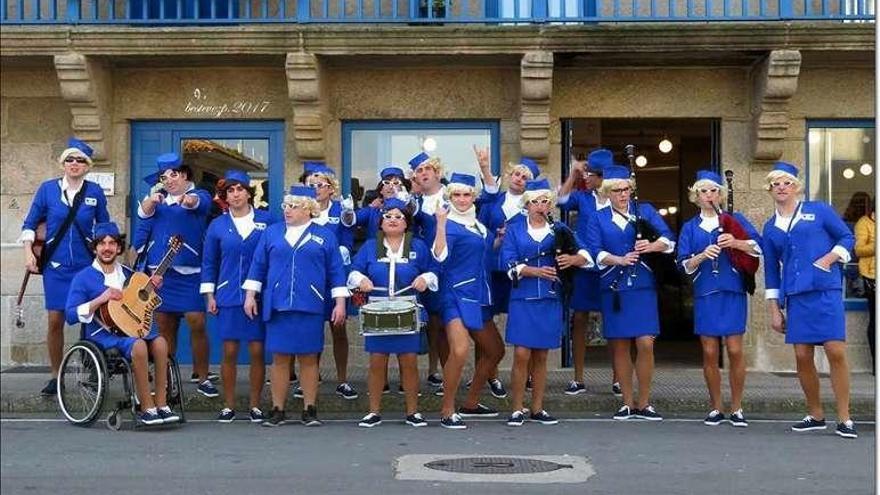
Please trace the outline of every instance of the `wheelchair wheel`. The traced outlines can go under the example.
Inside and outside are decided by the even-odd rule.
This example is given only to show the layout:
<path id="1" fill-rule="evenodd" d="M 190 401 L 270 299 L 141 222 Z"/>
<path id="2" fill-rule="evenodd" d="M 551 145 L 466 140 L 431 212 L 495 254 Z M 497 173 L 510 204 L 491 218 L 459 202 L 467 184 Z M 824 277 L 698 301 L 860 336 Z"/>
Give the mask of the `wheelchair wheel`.
<path id="1" fill-rule="evenodd" d="M 107 391 L 106 363 L 103 352 L 95 345 L 86 341 L 80 341 L 71 346 L 64 355 L 61 365 L 58 379 L 57 396 L 61 410 L 68 421 L 79 426 L 90 426 L 97 418 L 101 410 Z"/>
<path id="2" fill-rule="evenodd" d="M 174 357 L 169 356 L 168 367 L 167 396 L 168 405 L 176 412 L 180 419 L 178 423 L 186 423 L 185 417 L 183 393 L 183 387 L 179 367 Z"/>

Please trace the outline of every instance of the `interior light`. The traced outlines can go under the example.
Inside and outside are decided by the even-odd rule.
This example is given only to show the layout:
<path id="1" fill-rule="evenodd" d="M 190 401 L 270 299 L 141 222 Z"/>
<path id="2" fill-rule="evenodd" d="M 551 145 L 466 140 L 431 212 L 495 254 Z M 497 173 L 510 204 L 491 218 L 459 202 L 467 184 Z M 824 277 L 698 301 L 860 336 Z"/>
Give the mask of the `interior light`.
<path id="1" fill-rule="evenodd" d="M 843 170 L 842 174 L 845 179 L 851 179 L 855 176 L 855 172 L 851 168 L 847 168 Z"/>
<path id="2" fill-rule="evenodd" d="M 435 139 L 433 138 L 427 137 L 429 138 L 424 139 L 422 146 L 423 150 L 427 152 L 432 152 L 436 150 L 437 144 Z"/>
<path id="3" fill-rule="evenodd" d="M 665 154 L 665 153 L 669 153 L 672 150 L 673 146 L 672 142 L 669 139 L 665 138 L 661 140 L 658 146 L 660 151 Z"/>
<path id="4" fill-rule="evenodd" d="M 669 213 L 667 209 L 666 208 L 662 208 L 658 211 L 661 216 L 665 216 Z"/>
<path id="5" fill-rule="evenodd" d="M 859 170 L 862 175 L 867 176 L 871 175 L 873 171 L 873 168 L 871 164 L 867 163 L 863 163 L 860 167 Z"/>
<path id="6" fill-rule="evenodd" d="M 668 209 L 669 214 L 673 214 L 672 215 L 676 214 L 678 210 L 676 206 L 670 206 Z"/>
<path id="7" fill-rule="evenodd" d="M 648 162 L 646 157 L 643 155 L 639 155 L 635 160 L 636 165 L 641 168 L 646 166 Z"/>

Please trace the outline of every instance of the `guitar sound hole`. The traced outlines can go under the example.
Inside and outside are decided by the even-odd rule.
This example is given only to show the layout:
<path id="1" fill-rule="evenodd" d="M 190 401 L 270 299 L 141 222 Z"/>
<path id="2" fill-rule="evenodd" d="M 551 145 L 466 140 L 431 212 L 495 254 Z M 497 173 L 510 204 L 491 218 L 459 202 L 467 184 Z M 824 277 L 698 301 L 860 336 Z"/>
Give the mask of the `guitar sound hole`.
<path id="1" fill-rule="evenodd" d="M 147 301 L 149 297 L 147 291 L 142 289 L 138 291 L 138 295 L 140 300 L 143 301 Z"/>

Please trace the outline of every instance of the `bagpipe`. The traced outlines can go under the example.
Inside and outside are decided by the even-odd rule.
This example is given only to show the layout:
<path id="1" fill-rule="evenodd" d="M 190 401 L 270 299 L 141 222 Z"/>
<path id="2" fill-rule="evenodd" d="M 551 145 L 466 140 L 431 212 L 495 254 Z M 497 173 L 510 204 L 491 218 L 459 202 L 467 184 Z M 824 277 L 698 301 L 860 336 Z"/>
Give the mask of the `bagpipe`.
<path id="1" fill-rule="evenodd" d="M 728 189 L 727 212 L 723 211 L 719 205 L 711 203 L 719 218 L 719 233 L 728 233 L 738 240 L 752 240 L 750 235 L 733 214 L 733 171 L 727 169 L 724 174 Z M 755 275 L 759 267 L 760 261 L 758 257 L 752 256 L 740 250 L 731 248 L 725 248 L 733 266 L 740 274 L 746 291 L 753 296 L 756 286 Z M 713 273 L 718 273 L 717 258 L 713 262 Z"/>

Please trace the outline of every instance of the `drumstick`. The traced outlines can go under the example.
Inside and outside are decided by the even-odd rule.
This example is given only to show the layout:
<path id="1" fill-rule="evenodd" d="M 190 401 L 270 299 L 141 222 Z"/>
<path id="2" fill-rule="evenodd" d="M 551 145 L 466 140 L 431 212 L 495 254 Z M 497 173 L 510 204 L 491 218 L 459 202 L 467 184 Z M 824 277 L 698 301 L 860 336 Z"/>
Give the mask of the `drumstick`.
<path id="1" fill-rule="evenodd" d="M 396 296 L 413 288 L 412 285 L 410 285 L 408 286 L 403 288 L 395 292 L 391 295 Z"/>

